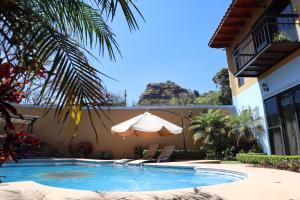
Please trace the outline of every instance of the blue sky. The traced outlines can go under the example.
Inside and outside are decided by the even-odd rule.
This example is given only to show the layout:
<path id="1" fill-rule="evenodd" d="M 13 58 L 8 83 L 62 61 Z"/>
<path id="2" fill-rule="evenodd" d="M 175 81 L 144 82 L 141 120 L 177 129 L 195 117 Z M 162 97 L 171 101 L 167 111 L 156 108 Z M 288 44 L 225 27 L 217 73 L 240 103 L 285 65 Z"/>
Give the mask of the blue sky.
<path id="1" fill-rule="evenodd" d="M 151 82 L 163 82 L 169 80 L 176 82 L 182 87 L 203 92 L 217 89 L 211 79 L 216 72 L 222 67 L 227 66 L 225 54 L 223 50 L 213 49 L 209 48 L 207 44 L 229 5 L 232 0 L 212 0 L 208 1 L 198 0 L 140 0 L 136 2 L 146 21 L 146 23 L 139 19 L 140 30 L 130 33 L 128 27 L 123 18 L 118 17 L 111 25 L 113 31 L 116 35 L 123 57 L 118 56 L 116 62 L 110 61 L 107 55 L 101 59 L 101 65 L 98 69 L 102 72 L 118 80 L 118 82 L 105 78 L 103 79 L 107 89 L 115 93 L 123 93 L 126 88 L 128 95 L 128 105 L 131 105 L 133 101 L 137 102 L 139 97 L 145 89 L 147 84 Z"/>

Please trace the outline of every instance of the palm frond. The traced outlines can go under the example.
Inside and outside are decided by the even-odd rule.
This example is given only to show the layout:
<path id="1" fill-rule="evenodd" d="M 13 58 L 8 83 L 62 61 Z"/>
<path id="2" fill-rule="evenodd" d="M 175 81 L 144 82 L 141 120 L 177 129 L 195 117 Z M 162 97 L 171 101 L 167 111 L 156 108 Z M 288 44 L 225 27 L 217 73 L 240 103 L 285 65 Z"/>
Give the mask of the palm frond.
<path id="1" fill-rule="evenodd" d="M 209 109 L 208 111 L 199 115 L 194 117 L 191 122 L 189 129 L 192 133 L 193 134 L 193 138 L 195 142 L 201 140 L 202 142 L 207 144 L 211 142 L 211 141 L 214 136 L 221 135 L 225 137 L 227 136 L 227 131 L 225 127 L 227 122 L 227 119 L 224 114 L 221 110 L 215 110 Z"/>
<path id="2" fill-rule="evenodd" d="M 193 137 L 194 143 L 199 142 L 203 142 L 205 140 L 206 136 L 204 132 L 202 131 L 198 131 L 194 133 L 193 132 Z"/>
<path id="3" fill-rule="evenodd" d="M 101 10 L 107 13 L 107 17 L 111 17 L 112 22 L 113 21 L 117 11 L 118 7 L 120 6 L 126 20 L 128 24 L 130 30 L 134 30 L 139 29 L 139 27 L 137 21 L 135 17 L 134 12 L 137 12 L 140 17 L 145 21 L 145 20 L 142 14 L 133 1 L 134 0 L 92 0 L 95 2 L 103 9 Z"/>
<path id="4" fill-rule="evenodd" d="M 81 0 L 59 0 L 47 1 L 31 0 L 21 1 L 23 8 L 32 8 L 32 12 L 37 16 L 41 16 L 46 21 L 51 22 L 51 25 L 57 30 L 61 31 L 62 34 L 71 36 L 78 42 L 88 44 L 92 48 L 99 43 L 99 52 L 103 55 L 106 48 L 111 59 L 115 60 L 115 49 L 119 54 L 120 52 L 118 45 L 115 39 L 115 36 L 106 23 L 101 14 L 101 11 L 92 7 L 88 4 Z"/>
<path id="5" fill-rule="evenodd" d="M 201 124 L 191 124 L 189 127 L 190 132 L 191 131 L 200 129 L 202 126 Z"/>
<path id="6" fill-rule="evenodd" d="M 70 116 L 77 127 L 80 120 L 83 107 L 88 107 L 89 116 L 91 119 L 90 108 L 95 110 L 99 118 L 101 118 L 100 112 L 104 113 L 100 106 L 101 102 L 105 102 L 105 96 L 102 81 L 99 77 L 101 73 L 91 66 L 86 56 L 87 51 L 80 45 L 89 43 L 90 46 L 100 44 L 100 50 L 103 54 L 105 48 L 107 50 L 110 57 L 115 60 L 114 50 L 119 51 L 114 35 L 102 17 L 102 13 L 105 12 L 113 19 L 116 13 L 117 5 L 120 5 L 131 30 L 138 27 L 131 8 L 137 9 L 133 3 L 129 0 L 112 0 L 108 1 L 104 0 L 94 1 L 102 10 L 96 9 L 82 0 L 55 0 L 51 1 L 37 0 L 17 0 L 13 1 L 0 1 L 0 30 L 1 56 L 3 52 L 7 62 L 13 62 L 21 67 L 25 74 L 32 79 L 36 77 L 37 73 L 42 67 L 46 69 L 45 63 L 49 62 L 52 63 L 47 69 L 48 75 L 45 81 L 39 97 L 39 103 L 46 94 L 49 100 L 46 104 L 46 112 L 55 106 L 55 115 L 62 124 Z"/>

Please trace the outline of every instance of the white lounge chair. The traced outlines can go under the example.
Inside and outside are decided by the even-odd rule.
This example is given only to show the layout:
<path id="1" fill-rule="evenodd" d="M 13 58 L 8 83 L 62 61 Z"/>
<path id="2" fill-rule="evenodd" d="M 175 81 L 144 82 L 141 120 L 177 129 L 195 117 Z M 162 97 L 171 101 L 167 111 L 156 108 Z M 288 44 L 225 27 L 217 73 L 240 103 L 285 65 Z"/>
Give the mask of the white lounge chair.
<path id="1" fill-rule="evenodd" d="M 145 155 L 144 155 L 142 159 L 147 160 L 152 159 L 155 155 L 159 147 L 159 144 L 153 144 L 149 146 L 148 150 Z M 131 161 L 134 161 L 134 159 L 121 159 L 116 161 L 115 160 L 114 164 L 124 164 Z"/>
<path id="2" fill-rule="evenodd" d="M 144 159 L 134 160 L 126 163 L 126 164 L 131 165 L 140 165 L 147 162 L 155 162 L 168 161 L 170 158 L 175 149 L 175 146 L 173 145 L 169 146 L 165 146 L 159 156 L 155 159 Z"/>

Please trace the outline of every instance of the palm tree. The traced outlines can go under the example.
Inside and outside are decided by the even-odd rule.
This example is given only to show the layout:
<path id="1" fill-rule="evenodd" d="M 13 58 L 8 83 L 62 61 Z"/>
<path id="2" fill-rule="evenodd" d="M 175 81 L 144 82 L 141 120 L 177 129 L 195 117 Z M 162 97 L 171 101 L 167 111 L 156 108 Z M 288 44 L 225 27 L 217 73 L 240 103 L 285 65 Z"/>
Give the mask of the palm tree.
<path id="1" fill-rule="evenodd" d="M 262 123 L 262 119 L 258 114 L 258 110 L 257 108 L 253 109 L 249 106 L 248 108 L 241 111 L 239 115 L 232 115 L 228 117 L 227 124 L 228 127 L 232 126 L 230 133 L 231 134 L 235 135 L 237 139 L 237 147 L 241 148 L 247 151 L 251 149 L 254 145 L 258 145 L 257 137 L 261 135 L 265 131 L 263 126 Z"/>
<path id="2" fill-rule="evenodd" d="M 87 107 L 91 122 L 94 128 L 93 121 L 90 113 L 93 108 L 100 118 L 99 107 L 105 100 L 105 93 L 102 81 L 98 76 L 103 74 L 90 64 L 88 57 L 93 56 L 84 46 L 94 48 L 97 44 L 99 47 L 99 54 L 103 56 L 106 51 L 112 60 L 115 60 L 115 52 L 120 53 L 118 44 L 115 39 L 115 35 L 107 24 L 108 20 L 114 20 L 117 10 L 120 9 L 124 15 L 130 30 L 134 30 L 138 29 L 138 25 L 134 13 L 141 14 L 132 0 L 92 0 L 88 1 L 84 0 L 0 0 L 0 70 L 5 65 L 13 66 L 18 73 L 13 76 L 13 80 L 9 79 L 9 84 L 5 89 L 1 90 L 1 95 L 13 88 L 14 80 L 18 80 L 18 83 L 26 83 L 31 82 L 39 76 L 41 72 L 45 72 L 44 82 L 37 101 L 41 102 L 47 96 L 46 111 L 56 106 L 55 111 L 55 115 L 61 124 L 70 116 L 78 127 L 83 107 Z M 17 112 L 9 103 L 10 101 L 0 95 L 0 111 L 2 115 L 7 116 L 11 113 L 17 114 Z M 19 84 L 22 90 L 27 87 L 26 84 Z M 97 133 L 94 127 L 95 133 L 97 138 Z"/>
<path id="3" fill-rule="evenodd" d="M 188 129 L 192 131 L 194 142 L 199 142 L 205 147 L 213 151 L 214 151 L 218 158 L 222 156 L 222 152 L 228 147 L 229 143 L 229 139 L 227 134 L 228 132 L 226 125 L 226 119 L 227 119 L 225 115 L 221 110 L 217 110 L 209 109 L 207 113 L 203 113 L 193 118 L 191 122 L 191 126 Z"/>

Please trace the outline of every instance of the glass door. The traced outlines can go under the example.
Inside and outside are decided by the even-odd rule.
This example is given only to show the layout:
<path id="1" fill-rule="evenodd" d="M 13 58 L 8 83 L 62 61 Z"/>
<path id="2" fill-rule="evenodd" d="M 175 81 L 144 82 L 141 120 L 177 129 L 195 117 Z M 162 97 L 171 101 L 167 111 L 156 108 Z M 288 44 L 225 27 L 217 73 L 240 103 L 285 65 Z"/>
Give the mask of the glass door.
<path id="1" fill-rule="evenodd" d="M 293 95 L 295 106 L 297 116 L 298 120 L 298 127 L 300 127 L 300 86 L 298 87 L 296 87 L 293 93 Z M 298 140 L 298 144 L 300 145 L 300 131 L 299 131 L 297 136 Z"/>
<path id="2" fill-rule="evenodd" d="M 269 137 L 271 152 L 272 154 L 281 155 L 286 155 L 286 147 L 283 134 L 281 117 L 278 104 L 277 97 L 275 96 L 265 101 L 265 105 L 266 113 L 268 124 L 268 129 Z"/>
<path id="3" fill-rule="evenodd" d="M 283 127 L 285 138 L 287 153 L 287 154 L 294 155 L 300 154 L 300 147 L 299 126 L 297 113 L 295 104 L 294 99 L 294 92 L 292 91 L 288 91 L 283 93 L 279 96 L 279 101 L 281 109 L 281 113 L 283 122 Z"/>
<path id="4" fill-rule="evenodd" d="M 281 127 L 273 127 L 269 129 L 269 138 L 270 142 L 271 154 L 280 155 L 286 155 L 286 152 L 285 145 L 282 133 L 282 131 Z"/>

